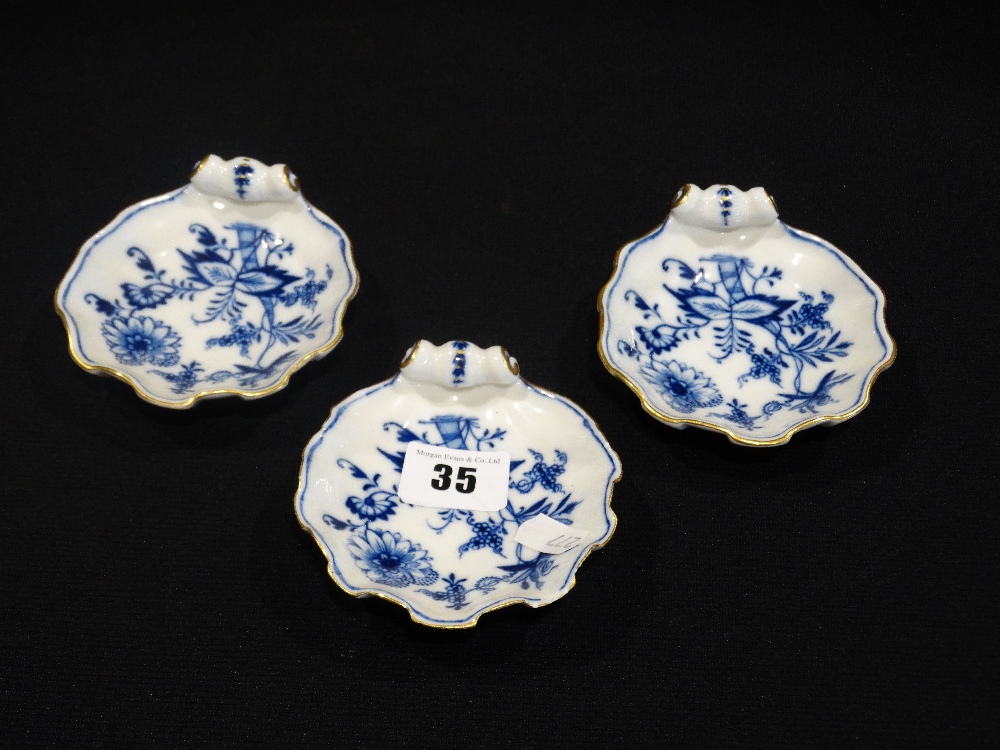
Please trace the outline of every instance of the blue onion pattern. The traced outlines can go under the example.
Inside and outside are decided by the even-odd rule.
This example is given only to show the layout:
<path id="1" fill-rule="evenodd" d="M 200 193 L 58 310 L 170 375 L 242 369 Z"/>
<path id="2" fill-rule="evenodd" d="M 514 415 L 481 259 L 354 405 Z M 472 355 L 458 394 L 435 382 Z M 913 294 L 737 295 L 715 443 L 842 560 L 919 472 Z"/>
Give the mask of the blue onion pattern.
<path id="1" fill-rule="evenodd" d="M 178 350 L 180 338 L 170 327 L 150 317 L 137 316 L 130 318 L 115 317 L 104 322 L 101 331 L 109 348 L 119 363 L 132 366 L 148 364 L 169 367 L 178 363 L 180 356 Z"/>
<path id="2" fill-rule="evenodd" d="M 351 538 L 348 544 L 348 549 L 362 571 L 372 580 L 378 583 L 396 587 L 404 587 L 414 584 L 427 585 L 437 580 L 438 575 L 431 565 L 432 560 L 420 546 L 402 538 L 399 533 L 388 530 L 379 531 L 366 527 L 361 533 Z"/>
<path id="3" fill-rule="evenodd" d="M 836 400 L 830 391 L 854 377 L 831 368 L 815 376 L 815 387 L 806 386 L 809 373 L 848 355 L 851 346 L 825 317 L 836 298 L 824 290 L 818 296 L 800 290 L 796 299 L 773 294 L 773 286 L 784 277 L 782 269 L 765 265 L 758 270 L 748 258 L 721 253 L 700 259 L 707 265 L 696 269 L 673 256 L 662 261 L 664 296 L 658 301 L 648 300 L 630 288 L 623 297 L 642 314 L 642 325 L 636 325 L 632 339 L 617 341 L 617 352 L 638 362 L 640 375 L 653 386 L 665 406 L 682 415 L 727 404 L 727 411 L 709 411 L 707 416 L 719 417 L 743 429 L 756 430 L 776 412 L 789 409 L 809 414 Z M 683 344 L 697 345 L 699 341 L 702 351 L 718 363 L 743 356 L 748 368 L 735 379 L 739 388 L 752 381 L 767 381 L 777 388 L 775 396 L 754 415 L 738 399 L 724 396 L 711 378 L 675 354 Z M 730 196 L 719 191 L 723 220 L 728 220 Z"/>
<path id="4" fill-rule="evenodd" d="M 196 248 L 178 251 L 186 277 L 168 278 L 166 269 L 159 269 L 142 247 L 130 247 L 125 254 L 142 274 L 138 281 L 121 283 L 121 297 L 111 300 L 90 292 L 84 297 L 105 319 L 101 331 L 111 352 L 120 364 L 132 366 L 152 365 L 159 368 L 148 371 L 169 382 L 173 393 L 186 394 L 204 383 L 254 388 L 276 377 L 298 356 L 294 346 L 319 335 L 325 321 L 312 313 L 334 274 L 328 264 L 322 274 L 308 267 L 302 277 L 283 268 L 281 261 L 293 254 L 295 247 L 266 228 L 251 223 L 237 223 L 214 230 L 201 223 L 189 226 Z M 228 334 L 206 337 L 202 343 L 204 349 L 225 348 L 236 350 L 238 358 L 230 366 L 208 371 L 195 360 L 181 364 L 182 337 L 168 325 L 146 313 L 174 300 L 196 303 L 198 310 L 190 319 L 198 326 L 219 320 L 229 326 Z M 161 369 L 180 366 L 180 370 Z"/>
<path id="5" fill-rule="evenodd" d="M 456 509 L 438 510 L 436 523 L 427 524 L 437 534 L 455 523 L 467 528 L 470 535 L 457 548 L 457 556 L 486 555 L 496 559 L 496 572 L 473 581 L 458 577 L 454 572 L 441 573 L 422 546 L 392 528 L 393 518 L 403 501 L 397 496 L 398 481 L 406 451 L 386 445 L 377 449 L 390 473 L 367 470 L 344 458 L 337 459 L 337 466 L 359 482 L 359 491 L 345 498 L 340 512 L 325 513 L 322 520 L 329 528 L 351 534 L 347 547 L 358 569 L 374 582 L 395 588 L 419 587 L 416 592 L 445 604 L 448 609 L 460 610 L 471 604 L 470 596 L 490 594 L 503 584 L 522 590 L 544 588 L 547 576 L 558 567 L 552 555 L 536 552 L 513 542 L 518 526 L 541 513 L 567 525 L 579 502 L 558 483 L 570 457 L 559 449 L 551 462 L 540 452 L 529 449 L 531 460 L 511 459 L 510 473 L 522 472 L 509 481 L 511 491 L 530 499 L 524 503 L 509 501 L 506 507 L 494 513 Z M 474 450 L 491 449 L 504 442 L 505 430 L 483 428 L 475 418 L 452 414 L 434 415 L 417 423 L 428 429 L 412 429 L 393 422 L 384 423 L 383 431 L 393 435 L 398 447 L 416 441 L 429 445 Z"/>
<path id="6" fill-rule="evenodd" d="M 712 383 L 711 379 L 694 369 L 680 362 L 672 360 L 668 361 L 650 360 L 649 364 L 642 366 L 640 370 L 644 377 L 651 383 L 670 406 L 681 413 L 689 413 L 697 409 L 721 404 L 723 399 Z"/>

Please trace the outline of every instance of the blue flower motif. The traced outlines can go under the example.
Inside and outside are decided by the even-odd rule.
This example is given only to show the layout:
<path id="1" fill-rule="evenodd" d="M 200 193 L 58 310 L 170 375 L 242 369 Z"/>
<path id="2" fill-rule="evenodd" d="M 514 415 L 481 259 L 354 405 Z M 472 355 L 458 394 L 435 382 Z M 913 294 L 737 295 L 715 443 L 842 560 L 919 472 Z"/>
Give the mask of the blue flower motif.
<path id="1" fill-rule="evenodd" d="M 641 373 L 658 391 L 673 408 L 682 413 L 689 413 L 698 408 L 716 406 L 722 403 L 723 398 L 715 388 L 711 380 L 693 368 L 674 360 L 666 362 L 651 360 L 649 365 L 641 367 Z"/>
<path id="2" fill-rule="evenodd" d="M 167 325 L 148 317 L 140 316 L 126 319 L 119 317 L 108 320 L 102 326 L 102 333 L 111 351 L 119 362 L 126 365 L 136 365 L 149 364 L 167 367 L 175 365 L 180 359 L 178 348 L 180 337 Z"/>
<path id="3" fill-rule="evenodd" d="M 712 413 L 711 416 L 716 416 L 727 420 L 745 429 L 750 430 L 758 429 L 756 421 L 766 415 L 750 416 L 747 410 L 747 404 L 742 404 L 735 398 L 725 405 L 731 410 L 728 414 L 724 413 Z"/>
<path id="4" fill-rule="evenodd" d="M 558 461 L 550 465 L 545 464 L 543 455 L 529 448 L 529 451 L 535 459 L 535 463 L 529 471 L 525 473 L 523 480 L 510 482 L 509 486 L 522 494 L 526 494 L 539 482 L 543 488 L 552 492 L 562 492 L 563 488 L 556 479 L 565 471 L 565 465 L 567 461 L 567 455 L 557 449 L 555 453 Z"/>
<path id="5" fill-rule="evenodd" d="M 206 342 L 206 349 L 215 346 L 223 347 L 238 346 L 242 356 L 247 357 L 251 346 L 261 341 L 263 329 L 255 327 L 252 323 L 245 325 L 231 323 L 231 334 L 225 336 L 209 338 Z"/>
<path id="6" fill-rule="evenodd" d="M 150 309 L 166 302 L 173 295 L 173 288 L 166 284 L 156 282 L 141 286 L 129 283 L 122 284 L 123 293 L 131 306 L 136 309 Z"/>
<path id="7" fill-rule="evenodd" d="M 353 537 L 348 544 L 349 551 L 359 567 L 367 577 L 377 583 L 402 588 L 415 584 L 424 585 L 432 583 L 437 580 L 438 574 L 431 565 L 432 560 L 421 546 L 402 539 L 400 534 L 387 530 L 379 532 L 367 527 L 363 533 Z"/>
<path id="8" fill-rule="evenodd" d="M 669 351 L 678 345 L 679 341 L 677 337 L 676 330 L 666 325 L 661 325 L 651 329 L 640 326 L 635 328 L 642 342 L 646 344 L 652 354 L 658 354 L 665 351 Z"/>
<path id="9" fill-rule="evenodd" d="M 417 590 L 425 594 L 438 601 L 446 601 L 450 602 L 446 606 L 450 609 L 460 610 L 468 604 L 466 597 L 468 590 L 465 586 L 466 578 L 458 579 L 454 573 L 451 573 L 441 581 L 446 585 L 445 591 L 434 592 L 424 589 Z"/>
<path id="10" fill-rule="evenodd" d="M 347 506 L 350 510 L 366 520 L 387 520 L 389 516 L 394 514 L 397 503 L 393 499 L 396 495 L 384 490 L 378 490 L 362 498 L 351 496 L 345 501 Z"/>
<path id="11" fill-rule="evenodd" d="M 323 280 L 315 281 L 315 272 L 310 269 L 307 272 L 307 282 L 295 287 L 290 291 L 283 294 L 280 298 L 283 304 L 290 307 L 296 304 L 301 304 L 310 309 L 315 309 L 317 302 L 317 296 L 327 289 L 328 282 Z"/>
<path id="12" fill-rule="evenodd" d="M 804 292 L 800 292 L 803 303 L 798 310 L 794 310 L 789 314 L 788 326 L 790 330 L 802 336 L 807 328 L 818 330 L 832 330 L 832 326 L 824 317 L 829 310 L 829 306 L 834 300 L 834 296 L 824 291 L 821 293 L 824 301 L 818 304 L 814 304 L 814 296 Z"/>
<path id="13" fill-rule="evenodd" d="M 471 591 L 478 591 L 485 594 L 494 591 L 497 585 L 506 579 L 495 576 L 489 576 L 479 579 L 471 589 L 465 588 L 466 578 L 459 579 L 455 574 L 451 573 L 440 581 L 445 585 L 445 590 L 436 592 L 425 589 L 418 589 L 418 593 L 422 593 L 438 601 L 448 601 L 447 608 L 456 610 L 460 610 L 469 604 L 467 594 Z"/>
<path id="14" fill-rule="evenodd" d="M 788 366 L 779 354 L 772 352 L 769 348 L 765 347 L 762 354 L 756 353 L 754 345 L 750 344 L 746 351 L 750 355 L 752 364 L 750 371 L 738 377 L 738 381 L 740 385 L 744 384 L 747 380 L 767 378 L 776 385 L 781 385 L 781 368 L 787 368 Z"/>
<path id="15" fill-rule="evenodd" d="M 459 558 L 467 551 L 487 548 L 503 558 L 503 535 L 507 534 L 503 520 L 473 521 L 470 516 L 466 522 L 471 526 L 474 533 L 474 537 L 459 547 Z"/>
<path id="16" fill-rule="evenodd" d="M 192 361 L 190 364 L 182 365 L 180 373 L 171 373 L 153 369 L 152 373 L 160 376 L 169 382 L 173 384 L 172 391 L 177 394 L 183 394 L 190 391 L 197 383 L 201 382 L 199 374 L 205 371 L 196 361 Z"/>

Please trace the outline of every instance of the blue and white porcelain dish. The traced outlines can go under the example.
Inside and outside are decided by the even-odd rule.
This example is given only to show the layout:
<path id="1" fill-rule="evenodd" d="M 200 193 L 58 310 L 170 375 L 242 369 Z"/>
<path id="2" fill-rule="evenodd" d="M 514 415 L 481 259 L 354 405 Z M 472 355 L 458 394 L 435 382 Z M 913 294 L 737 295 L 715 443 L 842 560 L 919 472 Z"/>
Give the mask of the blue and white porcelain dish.
<path id="1" fill-rule="evenodd" d="M 340 226 L 304 199 L 297 180 L 285 165 L 267 165 L 244 156 L 227 161 L 211 154 L 197 165 L 189 185 L 129 207 L 83 245 L 56 293 L 56 307 L 66 326 L 72 358 L 90 372 L 111 375 L 128 382 L 143 399 L 164 407 L 187 408 L 200 398 L 233 395 L 250 399 L 272 394 L 286 385 L 291 374 L 307 361 L 327 354 L 342 337 L 342 317 L 359 284 L 349 241 Z"/>
<path id="2" fill-rule="evenodd" d="M 620 461 L 590 417 L 571 401 L 529 384 L 518 376 L 518 365 L 499 346 L 484 350 L 459 340 L 436 346 L 423 340 L 412 349 L 393 378 L 356 393 L 334 407 L 328 420 L 305 449 L 295 507 L 301 525 L 311 533 L 328 558 L 330 576 L 345 592 L 357 596 L 375 595 L 402 605 L 417 623 L 444 628 L 473 627 L 482 613 L 518 602 L 537 608 L 561 597 L 574 585 L 577 569 L 591 551 L 606 544 L 617 521 L 610 507 L 613 485 L 620 477 Z M 506 506 L 495 512 L 424 507 L 403 502 L 397 493 L 408 444 L 413 443 L 471 451 L 506 451 L 511 457 Z M 539 552 L 515 541 L 521 525 L 543 515 L 569 529 L 589 531 L 584 544 L 557 554 Z"/>
<path id="3" fill-rule="evenodd" d="M 724 433 L 736 444 L 770 446 L 786 443 L 795 432 L 817 424 L 839 422 L 858 414 L 868 403 L 872 382 L 895 358 L 895 345 L 886 328 L 884 294 L 853 260 L 826 241 L 781 223 L 772 198 L 760 187 L 744 192 L 728 185 L 714 185 L 704 190 L 687 184 L 675 197 L 667 220 L 648 235 L 624 246 L 618 253 L 614 273 L 600 294 L 601 327 L 598 351 L 606 367 L 635 391 L 647 413 L 678 429 L 691 425 Z"/>

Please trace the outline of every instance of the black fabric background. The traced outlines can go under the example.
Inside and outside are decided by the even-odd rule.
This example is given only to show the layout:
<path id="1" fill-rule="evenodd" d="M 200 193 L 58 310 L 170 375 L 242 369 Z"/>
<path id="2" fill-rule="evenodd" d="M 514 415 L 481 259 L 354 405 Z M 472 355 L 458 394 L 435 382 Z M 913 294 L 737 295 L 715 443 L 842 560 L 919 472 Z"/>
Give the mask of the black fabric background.
<path id="1" fill-rule="evenodd" d="M 7 747 L 996 747 L 998 742 L 997 531 L 997 250 L 996 21 L 980 14 L 871 11 L 778 16 L 735 6 L 569 11 L 531 7 L 339 5 L 251 8 L 229 4 L 192 12 L 81 9 L 7 18 L 0 47 L 2 445 L 0 520 L 0 745 Z M 449 632 L 418 626 L 395 604 L 349 598 L 327 577 L 325 556 L 296 522 L 292 503 L 302 450 L 336 402 L 393 374 L 406 348 L 419 338 L 505 345 L 528 380 L 575 400 L 595 418 L 624 464 L 613 502 L 621 523 L 609 546 L 588 558 L 568 596 L 537 611 L 519 605 L 485 615 L 473 630 Z M 868 409 L 840 426 L 807 430 L 779 449 L 740 449 L 715 434 L 657 424 L 597 358 L 597 298 L 619 247 L 662 222 L 674 192 L 685 183 L 767 187 L 787 223 L 825 238 L 852 256 L 885 291 L 899 358 L 876 382 Z M 290 164 L 310 201 L 336 219 L 352 239 L 362 282 L 337 349 L 295 374 L 286 390 L 260 401 L 218 400 L 179 413 L 145 404 L 123 383 L 87 374 L 71 361 L 52 295 L 80 245 L 127 205 L 184 185 L 192 164 L 209 152 Z"/>

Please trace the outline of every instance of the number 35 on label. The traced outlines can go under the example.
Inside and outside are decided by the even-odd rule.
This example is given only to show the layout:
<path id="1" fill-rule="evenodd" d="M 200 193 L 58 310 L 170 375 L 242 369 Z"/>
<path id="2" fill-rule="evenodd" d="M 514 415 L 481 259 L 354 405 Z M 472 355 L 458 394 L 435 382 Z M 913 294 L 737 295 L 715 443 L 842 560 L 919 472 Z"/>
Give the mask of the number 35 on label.
<path id="1" fill-rule="evenodd" d="M 509 480 L 510 454 L 502 451 L 467 451 L 427 445 L 415 441 L 408 444 L 404 460 L 398 494 L 404 502 L 420 506 L 469 510 L 496 511 L 506 506 Z"/>

